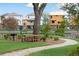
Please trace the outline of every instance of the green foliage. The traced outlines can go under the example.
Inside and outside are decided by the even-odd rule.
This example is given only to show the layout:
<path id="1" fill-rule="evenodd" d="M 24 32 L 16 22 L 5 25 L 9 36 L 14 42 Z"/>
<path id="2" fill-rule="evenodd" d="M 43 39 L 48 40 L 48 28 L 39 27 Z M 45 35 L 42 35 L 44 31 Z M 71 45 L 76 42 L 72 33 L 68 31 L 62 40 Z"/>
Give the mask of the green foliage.
<path id="1" fill-rule="evenodd" d="M 42 25 L 44 25 L 48 23 L 48 15 L 47 14 L 43 14 L 42 17 L 43 17 L 42 22 L 43 22 Z"/>
<path id="2" fill-rule="evenodd" d="M 69 13 L 71 15 L 75 15 L 77 12 L 77 4 L 71 3 L 68 3 L 64 4 L 65 5 L 61 8 L 66 11 L 68 12 L 66 13 Z"/>
<path id="3" fill-rule="evenodd" d="M 49 38 L 55 40 L 55 41 L 59 40 L 59 39 L 61 36 L 54 35 L 50 35 Z"/>
<path id="4" fill-rule="evenodd" d="M 59 28 L 61 28 L 65 29 L 66 25 L 66 23 L 67 21 L 63 19 L 63 20 L 60 24 Z"/>
<path id="5" fill-rule="evenodd" d="M 64 22 L 63 20 L 59 26 L 59 28 L 57 28 L 55 32 L 57 34 L 55 35 L 64 36 L 66 24 L 65 19 Z"/>
<path id="6" fill-rule="evenodd" d="M 59 36 L 53 36 L 53 37 L 55 41 L 59 40 Z"/>
<path id="7" fill-rule="evenodd" d="M 74 3 L 67 3 L 63 5 L 62 9 L 65 10 L 69 14 L 68 16 L 72 20 L 72 18 L 73 18 L 73 20 L 75 20 L 74 22 L 77 23 L 77 25 L 79 25 L 79 4 L 77 3 L 75 5 Z M 73 17 L 74 17 L 74 18 Z"/>
<path id="8" fill-rule="evenodd" d="M 72 56 L 79 56 L 79 45 L 77 48 L 73 49 L 69 55 Z"/>
<path id="9" fill-rule="evenodd" d="M 9 40 L 7 39 L 11 39 L 10 36 L 10 34 L 5 34 L 4 37 L 4 39 Z"/>
<path id="10" fill-rule="evenodd" d="M 51 27 L 49 23 L 48 22 L 48 15 L 44 14 L 43 17 L 43 21 L 42 19 L 43 23 L 40 29 L 42 34 L 44 35 L 41 37 L 41 39 L 46 40 L 46 38 L 48 38 L 51 33 L 50 30 L 51 32 Z"/>
<path id="11" fill-rule="evenodd" d="M 55 32 L 55 34 L 60 36 L 64 36 L 64 32 L 63 28 L 58 28 Z"/>
<path id="12" fill-rule="evenodd" d="M 23 38 L 22 34 L 17 34 L 17 38 Z"/>
<path id="13" fill-rule="evenodd" d="M 50 31 L 51 30 L 51 26 L 48 24 L 42 26 L 41 31 L 42 33 L 46 33 Z"/>
<path id="14" fill-rule="evenodd" d="M 49 37 L 50 33 L 51 35 L 50 29 L 51 31 L 51 28 L 49 24 L 46 24 L 45 26 L 44 24 L 41 30 L 41 31 L 43 35 L 42 39 L 44 40 Z"/>
<path id="15" fill-rule="evenodd" d="M 30 34 L 17 34 L 18 39 L 19 38 L 23 38 L 32 37 L 32 35 Z"/>

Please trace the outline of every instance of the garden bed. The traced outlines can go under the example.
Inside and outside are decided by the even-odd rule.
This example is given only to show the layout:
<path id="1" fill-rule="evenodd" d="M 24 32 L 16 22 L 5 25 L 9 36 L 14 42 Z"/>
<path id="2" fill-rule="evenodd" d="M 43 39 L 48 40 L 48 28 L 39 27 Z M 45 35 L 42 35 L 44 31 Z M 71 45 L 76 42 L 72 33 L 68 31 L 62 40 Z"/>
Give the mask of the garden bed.
<path id="1" fill-rule="evenodd" d="M 46 42 L 50 45 L 58 44 L 63 43 L 66 41 L 64 40 L 60 40 L 62 39 L 55 41 L 56 40 L 47 39 Z"/>

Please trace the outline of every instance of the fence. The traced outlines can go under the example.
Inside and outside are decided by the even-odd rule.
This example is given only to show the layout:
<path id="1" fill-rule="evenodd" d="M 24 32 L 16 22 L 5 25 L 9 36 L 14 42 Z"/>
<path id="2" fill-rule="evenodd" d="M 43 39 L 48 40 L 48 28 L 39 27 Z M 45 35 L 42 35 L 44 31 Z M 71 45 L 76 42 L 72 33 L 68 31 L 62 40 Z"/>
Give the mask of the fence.
<path id="1" fill-rule="evenodd" d="M 79 33 L 78 26 L 77 26 L 74 28 L 73 29 L 71 25 L 70 29 L 65 31 L 64 36 L 66 38 L 74 39 L 79 38 Z M 26 34 L 32 34 L 34 32 L 32 30 L 24 31 L 17 30 L 13 31 L 4 30 L 0 30 L 0 37 L 3 37 L 5 33 L 6 34 L 13 34 L 11 33 L 17 34 L 21 34 L 19 33 Z M 51 31 L 54 32 L 54 30 Z M 55 33 L 54 33 L 55 35 L 57 34 Z M 59 34 L 61 34 L 60 32 Z"/>

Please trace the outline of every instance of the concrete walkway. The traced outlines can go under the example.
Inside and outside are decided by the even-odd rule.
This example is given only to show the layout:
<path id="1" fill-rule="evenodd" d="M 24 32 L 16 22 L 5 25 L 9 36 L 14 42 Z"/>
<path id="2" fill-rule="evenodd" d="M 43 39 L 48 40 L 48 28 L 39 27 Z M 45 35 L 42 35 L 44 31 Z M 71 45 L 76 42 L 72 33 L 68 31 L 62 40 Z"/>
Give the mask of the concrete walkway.
<path id="1" fill-rule="evenodd" d="M 12 52 L 7 53 L 0 55 L 1 56 L 20 56 L 29 55 L 30 53 L 39 51 L 52 48 L 60 47 L 65 46 L 78 44 L 79 43 L 74 40 L 68 39 L 63 39 L 63 38 L 61 39 L 66 41 L 63 43 L 52 45 L 39 47 L 31 48 L 20 50 Z"/>

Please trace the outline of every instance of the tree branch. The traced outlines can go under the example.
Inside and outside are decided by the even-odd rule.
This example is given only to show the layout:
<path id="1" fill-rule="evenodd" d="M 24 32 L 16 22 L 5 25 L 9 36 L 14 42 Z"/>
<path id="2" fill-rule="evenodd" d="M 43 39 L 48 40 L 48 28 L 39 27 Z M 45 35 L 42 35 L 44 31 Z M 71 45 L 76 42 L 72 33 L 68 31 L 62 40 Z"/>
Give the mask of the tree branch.
<path id="1" fill-rule="evenodd" d="M 38 9 L 39 3 L 32 3 L 32 4 L 34 8 L 34 9 Z"/>
<path id="2" fill-rule="evenodd" d="M 44 9 L 47 4 L 48 3 L 42 3 L 40 7 L 39 8 L 40 15 L 41 15 Z"/>

